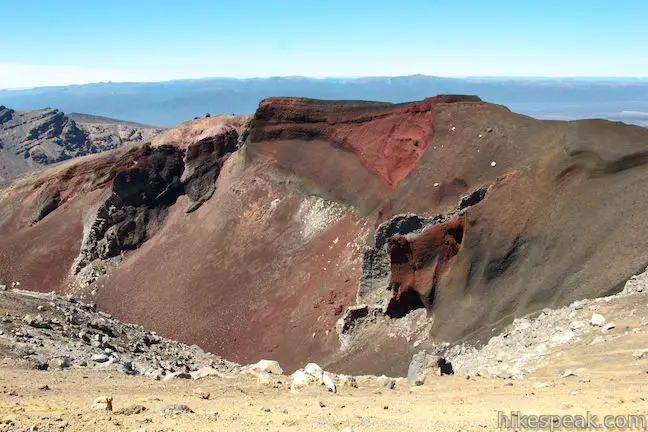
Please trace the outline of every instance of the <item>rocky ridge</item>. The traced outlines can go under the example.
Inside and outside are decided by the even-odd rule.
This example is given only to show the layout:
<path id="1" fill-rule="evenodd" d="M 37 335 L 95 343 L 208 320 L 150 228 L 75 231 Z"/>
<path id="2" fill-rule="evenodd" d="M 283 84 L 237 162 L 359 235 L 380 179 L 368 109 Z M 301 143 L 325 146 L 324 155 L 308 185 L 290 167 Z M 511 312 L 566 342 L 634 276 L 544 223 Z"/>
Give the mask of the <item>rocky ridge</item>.
<path id="1" fill-rule="evenodd" d="M 17 111 L 0 105 L 0 182 L 6 181 L 22 173 L 41 166 L 59 162 L 84 155 L 96 153 L 120 147 L 124 145 L 140 143 L 150 139 L 162 130 L 158 128 L 115 120 L 79 115 L 66 115 L 61 111 L 50 108 L 26 112 Z"/>

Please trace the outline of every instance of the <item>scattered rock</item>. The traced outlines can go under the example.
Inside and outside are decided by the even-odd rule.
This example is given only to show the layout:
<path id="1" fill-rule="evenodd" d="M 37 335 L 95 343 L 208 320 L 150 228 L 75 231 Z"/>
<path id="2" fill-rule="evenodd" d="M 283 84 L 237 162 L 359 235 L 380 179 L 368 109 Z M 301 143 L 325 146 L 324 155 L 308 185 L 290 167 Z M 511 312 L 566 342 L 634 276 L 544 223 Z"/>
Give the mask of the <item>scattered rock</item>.
<path id="1" fill-rule="evenodd" d="M 575 301 L 570 305 L 571 309 L 576 310 L 581 310 L 584 308 L 585 304 L 586 303 L 582 300 L 579 300 Z"/>
<path id="2" fill-rule="evenodd" d="M 63 297 L 50 293 L 24 293 L 20 291 L 9 291 L 3 294 L 3 303 L 24 305 L 34 310 L 42 305 L 48 316 L 37 314 L 15 316 L 3 314 L 0 318 L 2 330 L 9 343 L 9 357 L 27 360 L 35 369 L 42 370 L 76 367 L 101 368 L 129 375 L 141 375 L 159 379 L 170 376 L 187 378 L 186 372 L 191 371 L 194 378 L 212 375 L 221 375 L 238 370 L 240 366 L 194 347 L 163 338 L 153 333 L 145 331 L 141 326 L 119 322 L 108 314 L 97 311 L 95 305 L 80 302 L 71 295 Z M 14 323 L 14 327 L 8 332 L 3 323 Z M 27 324 L 20 327 L 18 321 Z"/>
<path id="3" fill-rule="evenodd" d="M 45 391 L 50 390 L 50 387 L 46 384 L 39 386 L 38 389 L 41 390 Z"/>
<path id="4" fill-rule="evenodd" d="M 92 355 L 91 360 L 92 361 L 96 363 L 103 363 L 107 362 L 110 358 L 111 357 L 103 353 L 98 354 Z"/>
<path id="5" fill-rule="evenodd" d="M 195 390 L 194 388 L 194 392 L 199 398 L 207 400 L 210 398 L 210 393 L 205 391 L 201 388 L 196 388 Z"/>
<path id="6" fill-rule="evenodd" d="M 46 320 L 39 314 L 34 317 L 30 315 L 26 315 L 23 319 L 24 322 L 28 325 L 35 328 L 48 329 L 52 329 L 52 327 L 50 323 Z"/>
<path id="7" fill-rule="evenodd" d="M 48 364 L 49 368 L 56 369 L 65 369 L 71 366 L 71 361 L 69 357 L 58 357 L 60 358 L 56 358 L 49 360 Z"/>
<path id="8" fill-rule="evenodd" d="M 491 162 L 491 167 L 494 167 L 498 164 L 494 161 Z"/>
<path id="9" fill-rule="evenodd" d="M 186 405 L 182 404 L 170 404 L 165 406 L 160 409 L 160 414 L 164 416 L 171 416 L 188 413 L 195 413 L 192 409 Z"/>
<path id="10" fill-rule="evenodd" d="M 577 376 L 577 375 L 574 371 L 570 369 L 566 369 L 566 370 L 561 371 L 560 376 L 564 378 L 567 377 L 573 376 Z"/>
<path id="11" fill-rule="evenodd" d="M 136 415 L 144 412 L 148 410 L 148 408 L 142 405 L 136 404 L 134 404 L 127 407 L 121 408 L 113 412 L 117 413 L 116 414 L 128 416 L 132 415 Z"/>
<path id="12" fill-rule="evenodd" d="M 308 387 L 313 378 L 313 377 L 300 369 L 291 375 L 291 382 L 290 391 L 294 393 L 298 392 L 300 390 L 304 389 Z"/>
<path id="13" fill-rule="evenodd" d="M 575 320 L 570 323 L 570 327 L 572 331 L 575 331 L 585 327 L 585 323 L 584 322 Z"/>
<path id="14" fill-rule="evenodd" d="M 112 405 L 113 399 L 113 398 L 109 396 L 98 396 L 93 402 L 91 406 L 92 409 L 110 411 L 114 410 L 113 409 Z"/>
<path id="15" fill-rule="evenodd" d="M 34 357 L 36 358 L 32 358 L 32 365 L 33 369 L 37 370 L 41 370 L 43 371 L 48 370 L 49 366 L 49 362 L 48 359 L 41 357 Z"/>
<path id="16" fill-rule="evenodd" d="M 601 327 L 605 324 L 606 320 L 604 316 L 596 313 L 592 315 L 590 322 L 591 325 Z"/>
<path id="17" fill-rule="evenodd" d="M 213 376 L 222 377 L 222 373 L 212 367 L 205 367 L 190 373 L 191 377 L 196 380 L 204 378 L 209 376 Z"/>
<path id="18" fill-rule="evenodd" d="M 615 323 L 611 322 L 607 323 L 603 326 L 603 331 L 609 331 L 615 328 Z"/>
<path id="19" fill-rule="evenodd" d="M 257 383 L 260 385 L 268 386 L 273 385 L 274 381 L 271 374 L 264 372 L 256 372 L 257 376 Z"/>
<path id="20" fill-rule="evenodd" d="M 166 375 L 162 380 L 167 381 L 175 379 L 191 379 L 192 377 L 189 373 L 181 371 L 179 371 Z"/>
<path id="21" fill-rule="evenodd" d="M 633 357 L 637 360 L 639 360 L 648 359 L 648 349 L 640 349 L 642 350 L 638 350 L 633 353 Z"/>
<path id="22" fill-rule="evenodd" d="M 395 389 L 396 384 L 396 380 L 393 379 L 383 375 L 384 376 L 382 376 L 378 378 L 378 382 L 381 386 L 391 390 Z"/>

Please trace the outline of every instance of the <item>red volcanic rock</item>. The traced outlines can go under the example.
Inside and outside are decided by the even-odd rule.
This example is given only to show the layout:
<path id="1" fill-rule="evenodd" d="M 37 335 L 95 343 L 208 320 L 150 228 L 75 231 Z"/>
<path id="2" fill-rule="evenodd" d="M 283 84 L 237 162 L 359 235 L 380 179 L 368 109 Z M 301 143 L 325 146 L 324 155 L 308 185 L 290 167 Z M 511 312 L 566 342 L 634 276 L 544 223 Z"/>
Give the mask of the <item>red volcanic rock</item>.
<path id="1" fill-rule="evenodd" d="M 433 124 L 436 108 L 439 103 L 467 102 L 480 102 L 479 98 L 472 96 L 441 95 L 418 102 L 398 105 L 385 103 L 342 101 L 319 101 L 297 98 L 270 98 L 262 101 L 254 119 L 255 129 L 251 137 L 252 141 L 272 140 L 317 139 L 327 140 L 355 153 L 363 165 L 388 185 L 394 187 L 408 175 L 426 149 L 434 133 Z"/>
<path id="2" fill-rule="evenodd" d="M 402 317 L 411 310 L 425 306 L 429 308 L 434 298 L 434 293 L 439 279 L 450 265 L 452 260 L 458 253 L 463 239 L 465 223 L 465 216 L 456 216 L 446 222 L 429 226 L 419 234 L 407 236 L 396 234 L 388 240 L 388 248 L 391 264 L 391 277 L 389 285 L 393 295 L 388 304 L 387 315 L 394 317 Z"/>

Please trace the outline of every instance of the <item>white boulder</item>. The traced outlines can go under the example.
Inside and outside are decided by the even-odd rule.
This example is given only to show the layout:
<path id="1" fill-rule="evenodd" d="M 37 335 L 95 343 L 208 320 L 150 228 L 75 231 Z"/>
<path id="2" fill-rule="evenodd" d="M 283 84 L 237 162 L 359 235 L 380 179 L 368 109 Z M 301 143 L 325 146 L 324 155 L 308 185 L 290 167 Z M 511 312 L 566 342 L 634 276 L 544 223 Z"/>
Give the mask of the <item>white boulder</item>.
<path id="1" fill-rule="evenodd" d="M 292 393 L 296 393 L 300 390 L 307 388 L 313 380 L 313 377 L 305 372 L 305 371 L 300 369 L 291 375 L 291 383 L 290 390 Z"/>
<path id="2" fill-rule="evenodd" d="M 273 360 L 261 360 L 258 362 L 250 366 L 250 369 L 256 371 L 279 375 L 283 374 L 283 370 L 278 362 Z"/>
<path id="3" fill-rule="evenodd" d="M 206 377 L 211 376 L 221 377 L 223 376 L 219 371 L 214 368 L 210 367 L 205 367 L 195 371 L 194 371 L 190 373 L 191 377 L 195 380 L 206 378 Z"/>
<path id="4" fill-rule="evenodd" d="M 340 387 L 341 386 L 346 386 L 356 388 L 358 387 L 355 377 L 348 375 L 340 374 L 338 377 Z"/>
<path id="5" fill-rule="evenodd" d="M 592 315 L 590 322 L 591 325 L 601 327 L 605 324 L 606 320 L 604 316 L 596 313 Z"/>
<path id="6" fill-rule="evenodd" d="M 316 379 L 320 382 L 323 380 L 323 370 L 320 366 L 315 363 L 309 363 L 305 366 L 304 371 L 305 373 L 310 375 Z"/>
<path id="7" fill-rule="evenodd" d="M 323 377 L 323 383 L 327 388 L 330 392 L 336 393 L 337 391 L 336 385 L 330 375 L 324 372 Z"/>

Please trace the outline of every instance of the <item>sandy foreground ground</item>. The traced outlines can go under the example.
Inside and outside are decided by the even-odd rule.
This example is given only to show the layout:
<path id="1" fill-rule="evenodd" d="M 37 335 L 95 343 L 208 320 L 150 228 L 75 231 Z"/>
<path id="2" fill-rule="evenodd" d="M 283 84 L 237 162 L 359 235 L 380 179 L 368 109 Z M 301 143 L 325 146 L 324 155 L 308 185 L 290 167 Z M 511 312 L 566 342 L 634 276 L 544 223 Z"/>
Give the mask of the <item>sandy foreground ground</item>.
<path id="1" fill-rule="evenodd" d="M 13 359 L 0 360 L 0 431 L 34 430 L 43 431 L 278 431 L 288 430 L 345 431 L 498 431 L 498 412 L 518 411 L 522 414 L 585 415 L 590 411 L 601 423 L 605 415 L 648 415 L 648 295 L 642 294 L 594 302 L 589 307 L 615 323 L 614 328 L 606 330 L 588 324 L 587 331 L 569 343 L 551 348 L 546 357 L 528 366 L 533 372 L 521 379 L 504 379 L 475 376 L 429 376 L 422 386 L 408 386 L 404 378 L 397 379 L 394 390 L 386 388 L 378 377 L 358 377 L 358 388 L 339 387 L 337 393 L 329 393 L 324 386 L 315 385 L 296 394 L 288 392 L 290 377 L 274 375 L 271 382 L 262 383 L 249 373 L 235 373 L 195 380 L 187 379 L 157 381 L 141 376 L 131 377 L 114 372 L 76 368 L 42 371 L 30 369 L 26 362 Z M 101 411 L 90 408 L 95 398 L 102 395 L 113 397 L 113 411 Z M 194 412 L 164 415 L 159 410 L 168 404 L 184 404 Z M 624 430 L 620 428 L 580 429 L 581 430 Z M 525 430 L 519 427 L 505 430 Z M 626 430 L 646 430 L 634 427 Z"/>
<path id="2" fill-rule="evenodd" d="M 377 381 L 360 379 L 358 388 L 341 388 L 337 394 L 328 393 L 323 387 L 315 387 L 298 394 L 290 394 L 285 387 L 287 377 L 278 377 L 276 385 L 261 385 L 254 377 L 240 375 L 232 378 L 209 377 L 202 380 L 177 380 L 166 382 L 89 370 L 33 371 L 5 364 L 0 370 L 0 421 L 4 422 L 0 430 L 103 431 L 121 430 L 136 431 L 262 431 L 297 430 L 341 431 L 348 427 L 353 431 L 450 431 L 497 430 L 498 411 L 520 411 L 525 414 L 584 414 L 588 411 L 602 416 L 608 414 L 648 414 L 648 375 L 633 362 L 607 362 L 620 357 L 632 359 L 628 344 L 633 345 L 632 341 L 620 340 L 615 351 L 581 352 L 573 347 L 529 377 L 521 380 L 507 380 L 454 376 L 429 378 L 423 386 L 410 387 L 400 380 L 393 391 L 383 387 Z M 113 396 L 113 412 L 90 409 L 91 402 L 99 395 Z M 164 416 L 158 410 L 168 404 L 186 404 L 195 412 Z M 130 415 L 119 411 L 134 405 L 146 407 L 147 411 Z M 562 378 L 559 372 L 565 367 L 570 367 L 579 375 Z M 209 393 L 209 399 L 202 399 L 195 391 L 199 388 L 202 393 Z M 592 362 L 600 363 L 600 367 L 593 368 Z"/>

